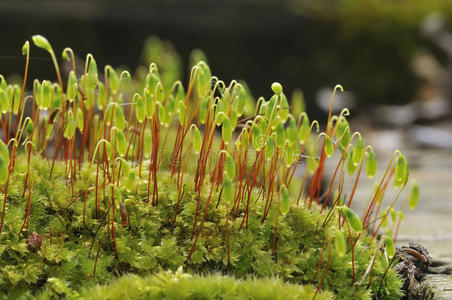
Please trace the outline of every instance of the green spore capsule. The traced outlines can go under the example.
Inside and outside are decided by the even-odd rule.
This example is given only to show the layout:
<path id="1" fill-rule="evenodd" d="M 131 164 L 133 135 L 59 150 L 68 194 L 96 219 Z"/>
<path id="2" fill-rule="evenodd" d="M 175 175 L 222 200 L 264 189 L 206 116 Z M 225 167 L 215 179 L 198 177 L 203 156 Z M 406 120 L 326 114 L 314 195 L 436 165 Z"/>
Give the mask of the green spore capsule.
<path id="1" fill-rule="evenodd" d="M 268 160 L 270 160 L 273 156 L 275 152 L 275 135 L 271 135 L 268 139 L 266 144 L 265 151 L 265 158 Z"/>
<path id="2" fill-rule="evenodd" d="M 199 130 L 196 126 L 193 126 L 194 129 L 193 134 L 193 148 L 196 154 L 199 154 L 201 150 L 202 144 L 202 138 L 201 134 Z"/>
<path id="3" fill-rule="evenodd" d="M 282 93 L 283 89 L 282 85 L 278 82 L 274 82 L 273 84 L 272 82 L 271 88 L 273 92 L 277 95 L 278 95 Z"/>
<path id="4" fill-rule="evenodd" d="M 45 50 L 49 52 L 53 52 L 52 48 L 50 44 L 46 38 L 41 35 L 33 35 L 32 38 L 32 40 L 36 46 Z"/>
<path id="5" fill-rule="evenodd" d="M 151 94 L 147 88 L 145 88 L 144 91 L 144 100 L 146 109 L 145 112 L 146 116 L 150 119 L 153 117 L 154 113 L 154 98 Z"/>
<path id="6" fill-rule="evenodd" d="M 287 215 L 290 209 L 290 204 L 289 193 L 287 188 L 283 183 L 280 188 L 281 202 L 280 207 L 280 211 L 283 216 Z"/>
<path id="7" fill-rule="evenodd" d="M 336 138 L 339 139 L 341 138 L 349 127 L 349 125 L 346 119 L 345 118 L 341 118 L 337 126 L 336 133 Z"/>
<path id="8" fill-rule="evenodd" d="M 387 236 L 385 236 L 385 249 L 388 256 L 391 260 L 394 257 L 395 253 L 395 248 L 394 243 L 391 237 Z"/>
<path id="9" fill-rule="evenodd" d="M 332 141 L 330 137 L 329 136 L 325 136 L 325 153 L 328 158 L 329 158 L 333 155 L 334 151 L 334 146 Z"/>
<path id="10" fill-rule="evenodd" d="M 121 106 L 117 105 L 114 109 L 114 113 L 113 120 L 115 125 L 118 129 L 122 131 L 125 127 L 126 123 L 124 114 L 123 110 Z"/>
<path id="11" fill-rule="evenodd" d="M 400 211 L 396 214 L 398 214 L 398 217 L 401 223 L 402 222 L 404 221 L 404 215 L 402 211 Z"/>
<path id="12" fill-rule="evenodd" d="M 231 121 L 227 116 L 225 116 L 222 125 L 222 137 L 225 144 L 228 145 L 232 138 L 232 130 L 233 132 Z"/>
<path id="13" fill-rule="evenodd" d="M 265 114 L 265 118 L 268 120 L 274 119 L 277 114 L 276 104 L 278 97 L 275 95 L 271 97 L 268 103 L 266 103 Z"/>
<path id="14" fill-rule="evenodd" d="M 136 93 L 134 96 L 134 102 L 136 106 L 136 117 L 138 122 L 141 123 L 143 122 L 146 116 L 145 111 L 145 105 L 141 95 L 140 95 Z"/>
<path id="15" fill-rule="evenodd" d="M 201 124 L 205 124 L 207 116 L 209 103 L 210 95 L 206 94 L 201 101 L 199 109 L 199 120 Z"/>
<path id="16" fill-rule="evenodd" d="M 126 154 L 127 150 L 127 142 L 123 133 L 121 130 L 116 130 L 116 149 L 118 153 L 120 156 L 124 156 Z"/>
<path id="17" fill-rule="evenodd" d="M 253 122 L 252 129 L 252 140 L 254 148 L 259 151 L 260 150 L 261 150 L 264 144 L 264 139 L 261 134 L 261 132 L 258 125 L 254 123 Z"/>
<path id="18" fill-rule="evenodd" d="M 343 232 L 337 229 L 336 231 L 335 238 L 335 246 L 336 252 L 339 257 L 343 257 L 345 255 L 346 249 L 346 241 Z"/>
<path id="19" fill-rule="evenodd" d="M 0 108 L 2 113 L 6 113 L 8 109 L 9 103 L 9 99 L 7 94 L 4 90 L 0 90 Z"/>
<path id="20" fill-rule="evenodd" d="M 410 210 L 414 210 L 418 204 L 419 200 L 419 187 L 417 182 L 415 180 L 414 183 L 410 193 L 409 200 L 409 208 Z"/>
<path id="21" fill-rule="evenodd" d="M 3 185 L 6 183 L 8 176 L 8 165 L 3 157 L 3 155 L 0 155 L 0 184 Z"/>
<path id="22" fill-rule="evenodd" d="M 364 146 L 363 141 L 361 137 L 359 137 L 357 141 L 353 150 L 353 156 L 352 154 L 353 163 L 356 165 L 358 165 L 361 161 L 363 157 L 364 151 Z"/>
<path id="23" fill-rule="evenodd" d="M 286 121 L 289 115 L 289 106 L 287 98 L 283 92 L 280 96 L 281 98 L 281 108 L 277 111 L 279 111 L 279 115 L 281 118 L 283 122 L 287 122 Z"/>
<path id="24" fill-rule="evenodd" d="M 286 135 L 290 142 L 295 145 L 297 144 L 297 127 L 295 119 L 291 114 L 289 117 L 289 123 L 287 128 L 286 129 Z"/>
<path id="25" fill-rule="evenodd" d="M 395 209 L 393 208 L 390 209 L 391 219 L 393 223 L 396 221 L 397 217 L 397 213 Z"/>
<path id="26" fill-rule="evenodd" d="M 77 109 L 77 115 L 76 113 L 77 119 L 77 126 L 81 132 L 83 131 L 84 127 L 84 116 L 83 112 L 79 106 Z"/>
<path id="27" fill-rule="evenodd" d="M 166 110 L 164 106 L 160 103 L 158 103 L 158 112 L 159 120 L 162 126 L 163 125 L 168 126 L 169 121 L 168 118 Z"/>
<path id="28" fill-rule="evenodd" d="M 115 69 L 110 66 L 108 66 L 108 82 L 110 89 L 112 92 L 116 92 L 119 88 L 120 84 L 120 79 Z"/>
<path id="29" fill-rule="evenodd" d="M 103 110 L 103 109 L 107 104 L 107 95 L 104 84 L 102 82 L 98 82 L 96 99 L 96 103 L 99 110 Z"/>
<path id="30" fill-rule="evenodd" d="M 223 102 L 221 99 L 219 100 L 218 100 L 216 104 L 215 115 L 216 124 L 218 127 L 222 123 L 224 119 L 225 113 Z M 222 113 L 222 114 L 219 113 L 223 112 Z"/>
<path id="31" fill-rule="evenodd" d="M 64 137 L 68 139 L 72 139 L 74 136 L 76 128 L 77 127 L 76 120 L 71 110 L 68 113 L 68 118 L 66 126 L 64 133 Z"/>
<path id="32" fill-rule="evenodd" d="M 227 177 L 224 179 L 223 190 L 223 194 L 227 204 L 231 206 L 234 200 L 234 189 L 233 185 L 232 180 Z"/>
<path id="33" fill-rule="evenodd" d="M 53 88 L 50 81 L 45 80 L 42 82 L 41 97 L 41 102 L 42 106 L 41 109 L 46 111 L 49 107 L 50 107 L 53 94 Z"/>
<path id="34" fill-rule="evenodd" d="M 204 94 L 209 88 L 210 83 L 211 73 L 210 69 L 207 64 L 202 61 L 197 65 L 199 68 L 197 72 L 197 91 L 199 96 L 204 95 Z"/>
<path id="35" fill-rule="evenodd" d="M 246 96 L 246 91 L 241 87 L 239 92 L 238 95 L 236 105 L 236 111 L 238 115 L 239 116 L 243 115 L 245 109 L 247 94 Z"/>
<path id="36" fill-rule="evenodd" d="M 74 101 L 77 95 L 78 89 L 77 78 L 74 72 L 75 71 L 70 71 L 69 75 L 68 80 L 66 91 L 66 98 L 71 101 Z"/>
<path id="37" fill-rule="evenodd" d="M 340 142 L 340 147 L 341 152 L 345 151 L 350 143 L 351 137 L 351 135 L 350 130 L 346 130 L 344 134 L 343 133 L 342 138 Z"/>
<path id="38" fill-rule="evenodd" d="M 307 116 L 304 116 L 300 127 L 298 133 L 298 139 L 301 144 L 304 144 L 308 136 L 310 128 L 309 120 Z"/>
<path id="39" fill-rule="evenodd" d="M 406 176 L 407 166 L 407 162 L 405 156 L 404 156 L 400 154 L 397 161 L 396 166 L 395 177 L 395 181 L 402 182 L 403 182 Z"/>
<path id="40" fill-rule="evenodd" d="M 284 126 L 282 122 L 279 122 L 277 126 L 276 127 L 276 144 L 278 148 L 283 148 L 286 140 L 286 138 Z"/>
<path id="41" fill-rule="evenodd" d="M 8 165 L 10 161 L 10 156 L 8 148 L 4 142 L 2 141 L 4 140 L 0 140 L 0 155 L 3 159 L 6 164 Z"/>
<path id="42" fill-rule="evenodd" d="M 346 168 L 349 175 L 352 176 L 355 172 L 357 167 L 354 163 L 353 159 L 352 159 L 354 151 L 352 149 L 346 163 Z"/>
<path id="43" fill-rule="evenodd" d="M 288 168 L 292 165 L 294 158 L 294 152 L 293 145 L 289 142 L 288 142 L 284 144 L 285 158 L 286 167 Z"/>
<path id="44" fill-rule="evenodd" d="M 370 178 L 373 178 L 376 173 L 377 169 L 377 160 L 375 152 L 374 153 L 373 149 L 370 149 L 370 151 L 367 156 L 366 161 L 366 166 L 365 164 L 367 176 Z"/>
<path id="45" fill-rule="evenodd" d="M 30 120 L 29 120 L 25 128 L 27 135 L 29 136 L 33 133 L 34 127 L 33 122 Z"/>
<path id="46" fill-rule="evenodd" d="M 177 109 L 179 113 L 179 121 L 180 125 L 184 125 L 184 121 L 186 109 L 186 106 L 184 102 L 182 101 L 181 100 L 178 104 L 178 108 Z"/>
<path id="47" fill-rule="evenodd" d="M 342 212 L 345 216 L 350 226 L 353 230 L 357 232 L 361 232 L 363 227 L 362 222 L 360 218 L 353 210 L 348 207 L 342 207 L 341 210 Z"/>
<path id="48" fill-rule="evenodd" d="M 227 175 L 229 179 L 233 180 L 235 177 L 236 172 L 235 163 L 232 156 L 228 154 L 227 154 L 225 163 L 225 167 L 226 175 Z"/>
<path id="49" fill-rule="evenodd" d="M 238 121 L 238 115 L 236 111 L 234 109 L 232 112 L 231 110 L 231 115 L 230 120 L 231 118 L 232 129 L 234 130 L 236 128 Z"/>
<path id="50" fill-rule="evenodd" d="M 163 102 L 165 98 L 165 92 L 163 86 L 160 82 L 158 82 L 156 88 L 156 101 L 160 103 L 164 103 Z"/>
<path id="51" fill-rule="evenodd" d="M 97 65 L 94 59 L 92 58 L 91 58 L 88 66 L 88 70 L 85 83 L 87 90 L 94 90 L 98 82 L 98 76 Z"/>
<path id="52" fill-rule="evenodd" d="M 318 166 L 318 160 L 314 157 L 312 156 L 308 158 L 307 162 L 307 166 L 310 173 L 313 174 L 316 170 Z"/>

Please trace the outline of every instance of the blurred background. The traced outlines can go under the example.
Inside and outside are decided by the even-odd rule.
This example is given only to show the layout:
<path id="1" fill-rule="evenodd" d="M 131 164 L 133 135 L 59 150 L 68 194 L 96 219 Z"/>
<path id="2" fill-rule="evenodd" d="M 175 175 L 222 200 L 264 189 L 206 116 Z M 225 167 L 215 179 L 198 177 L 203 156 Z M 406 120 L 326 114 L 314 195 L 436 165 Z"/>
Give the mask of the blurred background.
<path id="1" fill-rule="evenodd" d="M 69 45 L 82 60 L 87 53 L 92 53 L 101 69 L 106 64 L 134 71 L 154 60 L 161 63 L 169 62 L 170 68 L 177 69 L 181 78 L 187 79 L 190 54 L 194 49 L 202 49 L 214 74 L 225 81 L 236 79 L 245 80 L 254 96 L 271 96 L 270 84 L 275 81 L 281 82 L 288 97 L 295 91 L 298 98 L 303 93 L 307 111 L 312 118 L 324 119 L 334 85 L 341 83 L 347 91 L 336 98 L 337 109 L 350 107 L 352 128 L 363 132 L 366 142 L 375 146 L 382 170 L 397 146 L 405 153 L 413 170 L 412 174 L 420 183 L 422 196 L 419 208 L 406 216 L 406 224 L 402 227 L 400 243 L 414 240 L 426 245 L 435 258 L 443 262 L 439 275 L 431 279 L 441 284 L 439 288 L 445 298 L 451 297 L 452 243 L 452 186 L 452 0 L 278 0 L 200 0 L 138 1 L 42 0 L 38 1 L 0 0 L 0 73 L 14 81 L 14 73 L 22 76 L 24 61 L 19 50 L 25 41 L 37 33 L 44 35 L 51 42 L 57 54 Z M 46 53 L 36 48 L 31 49 L 30 78 L 55 79 L 54 70 Z M 362 182 L 360 191 L 364 201 L 373 184 Z"/>

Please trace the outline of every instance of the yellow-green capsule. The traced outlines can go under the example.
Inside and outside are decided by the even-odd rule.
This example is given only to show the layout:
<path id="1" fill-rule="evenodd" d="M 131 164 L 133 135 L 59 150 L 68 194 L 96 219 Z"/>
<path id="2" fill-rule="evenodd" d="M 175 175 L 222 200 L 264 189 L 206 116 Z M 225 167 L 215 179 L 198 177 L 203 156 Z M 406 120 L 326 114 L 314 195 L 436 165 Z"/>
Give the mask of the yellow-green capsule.
<path id="1" fill-rule="evenodd" d="M 371 149 L 367 156 L 366 163 L 366 168 L 367 176 L 372 179 L 375 174 L 377 169 L 377 161 L 375 152 Z"/>
<path id="2" fill-rule="evenodd" d="M 286 121 L 289 115 L 289 106 L 287 98 L 284 93 L 281 93 L 280 98 L 281 96 L 281 109 L 277 110 L 279 111 L 279 114 L 283 122 L 287 122 Z"/>
<path id="3" fill-rule="evenodd" d="M 156 102 L 163 103 L 163 102 L 165 98 L 165 92 L 162 84 L 160 83 L 162 82 L 158 82 L 156 88 L 156 97 L 155 95 Z"/>
<path id="4" fill-rule="evenodd" d="M 117 105 L 114 109 L 114 113 L 113 120 L 116 127 L 121 131 L 125 128 L 125 124 L 126 124 L 125 118 L 123 110 L 121 106 Z"/>
<path id="5" fill-rule="evenodd" d="M 193 148 L 195 152 L 195 153 L 199 154 L 201 150 L 202 144 L 202 138 L 201 134 L 199 130 L 196 126 L 194 126 L 193 137 Z"/>
<path id="6" fill-rule="evenodd" d="M 98 82 L 98 76 L 97 65 L 94 59 L 92 57 L 88 65 L 88 71 L 86 77 L 85 86 L 86 84 L 86 89 L 90 91 L 94 90 Z"/>
<path id="7" fill-rule="evenodd" d="M 198 95 L 202 96 L 209 89 L 211 74 L 210 68 L 208 66 L 205 62 L 202 61 L 197 65 L 199 68 L 197 72 L 197 89 Z"/>
<path id="8" fill-rule="evenodd" d="M 268 139 L 266 144 L 265 151 L 265 158 L 268 160 L 270 160 L 273 156 L 275 152 L 275 136 L 273 133 Z"/>
<path id="9" fill-rule="evenodd" d="M 77 112 L 77 126 L 81 132 L 82 130 L 83 132 L 84 126 L 84 116 L 83 112 L 80 107 L 78 107 Z"/>
<path id="10" fill-rule="evenodd" d="M 180 125 L 184 125 L 184 121 L 186 109 L 186 106 L 184 102 L 182 101 L 181 100 L 178 104 L 178 108 L 177 109 L 179 113 L 179 121 Z"/>
<path id="11" fill-rule="evenodd" d="M 332 141 L 330 137 L 329 136 L 325 136 L 325 153 L 329 159 L 333 154 L 334 152 L 334 146 Z"/>
<path id="12" fill-rule="evenodd" d="M 347 121 L 345 118 L 341 118 L 337 126 L 336 133 L 336 138 L 339 139 L 342 137 L 349 126 L 348 122 Z"/>
<path id="13" fill-rule="evenodd" d="M 8 165 L 4 159 L 2 155 L 0 155 L 0 184 L 3 185 L 6 183 L 8 176 Z"/>
<path id="14" fill-rule="evenodd" d="M 116 149 L 118 153 L 120 156 L 124 156 L 126 154 L 127 148 L 127 142 L 123 133 L 121 130 L 116 130 Z"/>
<path id="15" fill-rule="evenodd" d="M 77 127 L 76 120 L 71 110 L 68 113 L 68 117 L 66 127 L 64 133 L 64 137 L 68 139 L 72 139 L 74 136 L 76 128 Z"/>
<path id="16" fill-rule="evenodd" d="M 10 156 L 8 148 L 4 142 L 2 141 L 4 140 L 0 140 L 0 156 L 2 156 L 4 161 L 8 165 L 10 161 Z"/>
<path id="17" fill-rule="evenodd" d="M 158 114 L 159 120 L 161 124 L 167 126 L 169 121 L 168 118 L 166 110 L 162 104 L 160 103 L 158 103 Z"/>
<path id="18" fill-rule="evenodd" d="M 222 99 L 218 100 L 216 104 L 215 115 L 216 125 L 219 126 L 223 122 L 224 118 L 225 111 Z M 223 112 L 223 114 L 220 114 L 220 112 Z"/>
<path id="19" fill-rule="evenodd" d="M 161 82 L 157 72 L 154 72 L 149 74 L 148 73 L 147 88 L 153 95 L 156 91 L 157 83 Z"/>
<path id="20" fill-rule="evenodd" d="M 241 86 L 236 102 L 236 111 L 238 116 L 239 116 L 243 115 L 245 107 L 247 95 L 246 96 L 246 92 Z"/>
<path id="21" fill-rule="evenodd" d="M 277 126 L 276 127 L 276 144 L 278 148 L 280 148 L 284 147 L 284 144 L 286 140 L 285 131 L 284 126 L 282 122 L 279 122 Z"/>
<path id="22" fill-rule="evenodd" d="M 335 238 L 335 246 L 336 252 L 339 257 L 343 257 L 345 255 L 346 249 L 346 241 L 343 232 L 337 229 L 336 231 Z"/>
<path id="23" fill-rule="evenodd" d="M 41 101 L 42 106 L 41 109 L 46 110 L 50 107 L 53 94 L 53 88 L 50 81 L 45 80 L 42 82 L 41 95 Z"/>
<path id="24" fill-rule="evenodd" d="M 9 103 L 9 98 L 7 94 L 4 90 L 1 89 L 0 92 L 0 109 L 2 113 L 6 113 L 8 109 Z"/>
<path id="25" fill-rule="evenodd" d="M 405 156 L 404 156 L 401 154 L 400 154 L 397 161 L 396 165 L 395 178 L 396 181 L 404 181 L 406 175 L 407 167 L 407 162 Z"/>
<path id="26" fill-rule="evenodd" d="M 29 137 L 33 132 L 34 128 L 34 125 L 32 121 L 30 120 L 29 120 L 25 128 L 26 131 Z"/>
<path id="27" fill-rule="evenodd" d="M 232 110 L 231 113 L 231 119 L 230 117 L 231 121 L 232 128 L 233 132 L 236 127 L 238 122 L 238 115 L 236 111 L 234 110 Z"/>
<path id="28" fill-rule="evenodd" d="M 383 210 L 385 211 L 381 211 L 381 224 L 383 229 L 386 229 L 387 227 L 387 219 L 386 210 L 388 209 Z"/>
<path id="29" fill-rule="evenodd" d="M 357 167 L 354 163 L 353 159 L 352 159 L 354 151 L 352 149 L 346 163 L 346 168 L 349 175 L 352 176 L 355 172 Z"/>
<path id="30" fill-rule="evenodd" d="M 68 77 L 68 81 L 66 91 L 66 98 L 71 101 L 74 101 L 76 97 L 78 91 L 77 78 L 74 72 L 74 71 L 71 70 Z"/>
<path id="31" fill-rule="evenodd" d="M 390 209 L 391 219 L 393 223 L 396 221 L 397 217 L 397 213 L 395 209 L 393 208 Z"/>
<path id="32" fill-rule="evenodd" d="M 418 204 L 419 200 L 419 187 L 417 182 L 415 180 L 412 188 L 411 191 L 409 198 L 409 206 L 410 210 L 414 210 Z"/>
<path id="33" fill-rule="evenodd" d="M 228 145 L 232 138 L 232 127 L 231 120 L 228 118 L 230 117 L 225 116 L 222 125 L 222 137 L 225 144 L 226 145 Z"/>
<path id="34" fill-rule="evenodd" d="M 389 258 L 392 259 L 395 254 L 395 248 L 394 243 L 391 237 L 387 236 L 385 236 L 385 246 L 386 252 Z"/>
<path id="35" fill-rule="evenodd" d="M 252 140 L 254 148 L 259 151 L 263 147 L 264 143 L 264 139 L 258 126 L 256 125 L 258 124 L 253 123 L 252 128 Z"/>
<path id="36" fill-rule="evenodd" d="M 153 117 L 155 109 L 154 108 L 154 97 L 149 91 L 146 87 L 144 90 L 144 99 L 146 110 L 145 109 L 146 116 L 150 119 Z"/>
<path id="37" fill-rule="evenodd" d="M 44 36 L 40 35 L 33 35 L 32 38 L 33 41 L 36 46 L 45 50 L 49 52 L 51 52 L 53 51 L 51 46 L 47 39 Z"/>
<path id="38" fill-rule="evenodd" d="M 404 215 L 402 211 L 399 211 L 398 213 L 398 217 L 401 223 L 402 222 L 404 221 Z"/>
<path id="39" fill-rule="evenodd" d="M 266 109 L 265 114 L 266 119 L 270 120 L 273 118 L 275 118 L 278 112 L 276 107 L 278 96 L 275 95 L 271 97 L 265 109 Z"/>
<path id="40" fill-rule="evenodd" d="M 227 177 L 232 180 L 235 178 L 236 171 L 235 167 L 235 163 L 231 155 L 227 154 L 225 164 L 225 169 Z"/>
<path id="41" fill-rule="evenodd" d="M 310 173 L 313 174 L 316 170 L 318 166 L 318 160 L 314 157 L 312 156 L 308 158 L 307 162 L 307 166 Z"/>
<path id="42" fill-rule="evenodd" d="M 300 127 L 298 133 L 298 139 L 301 144 L 304 144 L 308 136 L 310 128 L 309 120 L 307 116 L 304 116 Z"/>
<path id="43" fill-rule="evenodd" d="M 289 123 L 287 128 L 286 129 L 286 135 L 290 142 L 294 145 L 298 144 L 297 143 L 297 127 L 295 119 L 292 115 L 289 115 Z"/>
<path id="44" fill-rule="evenodd" d="M 287 188 L 283 183 L 280 188 L 281 202 L 280 207 L 280 211 L 283 216 L 287 215 L 290 209 L 290 204 L 289 193 Z"/>
<path id="45" fill-rule="evenodd" d="M 342 152 L 346 150 L 349 144 L 351 139 L 351 135 L 350 130 L 346 129 L 345 133 L 342 136 L 342 138 L 340 142 L 340 147 L 339 147 L 341 151 Z"/>
<path id="46" fill-rule="evenodd" d="M 348 207 L 342 207 L 341 211 L 345 216 L 350 226 L 353 230 L 357 232 L 361 232 L 363 227 L 362 222 L 360 218 L 353 210 Z"/>
<path id="47" fill-rule="evenodd" d="M 115 69 L 110 66 L 109 66 L 105 69 L 108 69 L 108 82 L 110 89 L 112 92 L 116 92 L 118 90 L 120 83 L 120 79 Z"/>
<path id="48" fill-rule="evenodd" d="M 363 141 L 361 137 L 359 137 L 354 147 L 353 152 L 352 158 L 355 165 L 358 165 L 361 161 L 363 157 L 364 151 L 364 146 Z"/>
<path id="49" fill-rule="evenodd" d="M 232 204 L 234 200 L 234 190 L 232 180 L 227 177 L 225 177 L 223 187 L 223 194 L 226 201 L 228 205 L 232 205 Z"/>
<path id="50" fill-rule="evenodd" d="M 281 94 L 283 90 L 283 89 L 282 85 L 278 82 L 273 82 L 271 86 L 272 91 L 277 95 Z"/>
<path id="51" fill-rule="evenodd" d="M 199 120 L 201 124 L 205 124 L 207 116 L 209 103 L 210 95 L 208 94 L 206 94 L 201 101 L 199 109 Z"/>
<path id="52" fill-rule="evenodd" d="M 143 100 L 141 96 L 137 93 L 136 93 L 133 98 L 134 100 L 136 112 L 136 117 L 138 122 L 141 123 L 143 122 L 146 116 L 145 111 L 145 105 Z"/>
<path id="53" fill-rule="evenodd" d="M 284 147 L 285 155 L 285 159 L 286 167 L 288 168 L 292 165 L 294 158 L 294 152 L 293 145 L 289 142 L 287 143 L 285 143 Z"/>
<path id="54" fill-rule="evenodd" d="M 105 87 L 103 83 L 99 81 L 98 84 L 97 88 L 96 103 L 99 110 L 102 110 L 107 104 L 107 94 L 105 90 Z"/>

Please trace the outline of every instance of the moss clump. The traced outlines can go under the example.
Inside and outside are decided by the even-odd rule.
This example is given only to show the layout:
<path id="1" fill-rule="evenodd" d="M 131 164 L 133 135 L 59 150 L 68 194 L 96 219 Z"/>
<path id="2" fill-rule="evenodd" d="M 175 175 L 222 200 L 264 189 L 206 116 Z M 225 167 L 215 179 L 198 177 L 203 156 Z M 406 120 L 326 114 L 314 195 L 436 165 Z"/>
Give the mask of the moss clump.
<path id="1" fill-rule="evenodd" d="M 85 163 L 75 187 L 74 198 L 64 176 L 65 162 L 56 162 L 53 169 L 52 180 L 48 180 L 50 171 L 49 163 L 37 156 L 31 159 L 32 168 L 31 182 L 34 187 L 29 231 L 38 232 L 42 238 L 42 247 L 37 253 L 27 250 L 25 239 L 17 235 L 23 222 L 26 199 L 19 197 L 23 189 L 24 175 L 15 173 L 10 190 L 5 232 L 1 235 L 0 264 L 2 271 L 0 288 L 4 293 L 4 298 L 31 295 L 42 292 L 56 296 L 67 295 L 77 296 L 81 288 L 95 284 L 108 284 L 113 277 L 131 273 L 143 276 L 164 270 L 177 270 L 184 265 L 193 242 L 191 238 L 194 211 L 196 207 L 192 176 L 188 175 L 176 222 L 172 223 L 177 200 L 177 195 L 170 174 L 164 172 L 160 175 L 159 188 L 160 193 L 159 204 L 154 206 L 146 202 L 146 173 L 141 180 L 137 178 L 138 191 L 129 192 L 124 188 L 126 178 L 119 183 L 124 205 L 129 215 L 130 225 L 123 227 L 119 213 L 115 219 L 117 253 L 116 257 L 105 219 L 96 217 L 95 192 L 90 186 L 95 178 L 96 168 Z M 267 220 L 262 224 L 261 214 L 264 201 L 256 201 L 257 190 L 252 193 L 253 210 L 249 217 L 248 229 L 239 229 L 245 209 L 241 208 L 234 223 L 229 223 L 229 236 L 231 263 L 229 268 L 227 258 L 225 206 L 224 201 L 219 202 L 218 207 L 208 210 L 203 230 L 191 259 L 184 267 L 189 274 L 207 275 L 215 273 L 243 278 L 253 277 L 263 278 L 276 276 L 285 282 L 308 285 L 304 288 L 289 287 L 301 293 L 312 291 L 310 286 L 315 275 L 326 236 L 335 230 L 337 222 L 330 222 L 324 229 L 321 225 L 327 214 L 319 214 L 319 208 L 307 209 L 304 205 L 292 206 L 285 218 L 279 218 L 277 242 L 274 255 L 272 251 L 275 229 L 276 207 L 272 208 Z M 333 249 L 323 288 L 342 298 L 368 299 L 377 292 L 382 276 L 387 264 L 383 256 L 378 256 L 373 272 L 374 280 L 368 290 L 366 282 L 352 285 L 351 252 L 340 258 Z M 362 236 L 355 247 L 355 276 L 360 279 L 367 268 L 375 248 L 374 244 L 367 246 L 368 236 Z M 385 277 L 382 293 L 386 298 L 398 299 L 400 283 L 392 268 Z M 94 289 L 97 296 L 104 291 L 109 295 L 123 284 L 130 289 L 130 281 L 138 280 L 136 287 L 157 281 L 160 276 L 139 279 L 135 276 L 113 284 L 111 288 Z M 232 280 L 213 276 L 203 281 L 196 276 L 187 281 L 200 284 L 186 294 L 197 293 L 208 283 L 215 282 L 222 290 L 232 284 Z M 250 286 L 260 285 L 260 281 L 249 281 L 243 287 L 237 282 L 237 289 L 231 289 L 231 295 Z M 108 202 L 110 193 L 105 189 L 100 191 L 102 204 Z M 87 193 L 85 227 L 83 223 L 84 191 Z M 22 168 L 26 161 L 23 156 L 18 156 L 17 169 Z M 314 284 L 318 284 L 326 263 L 325 258 Z M 204 209 L 209 187 L 201 197 L 201 209 Z M 101 215 L 106 215 L 106 206 L 102 206 Z M 219 191 L 215 191 L 213 199 L 218 199 Z M 275 281 L 275 291 L 282 281 Z M 168 272 L 162 278 L 171 278 Z"/>

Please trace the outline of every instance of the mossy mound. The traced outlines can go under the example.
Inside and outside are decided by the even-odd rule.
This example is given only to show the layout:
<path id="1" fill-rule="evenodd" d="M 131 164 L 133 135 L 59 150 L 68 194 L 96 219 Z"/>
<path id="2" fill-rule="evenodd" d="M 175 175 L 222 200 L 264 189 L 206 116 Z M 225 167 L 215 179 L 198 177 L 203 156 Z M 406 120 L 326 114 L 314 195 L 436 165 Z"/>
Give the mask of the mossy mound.
<path id="1" fill-rule="evenodd" d="M 161 295 L 171 298 L 173 293 L 200 298 L 215 290 L 229 292 L 231 297 L 240 296 L 242 292 L 258 298 L 262 291 L 269 291 L 269 296 L 289 294 L 311 295 L 324 276 L 322 291 L 330 291 L 320 295 L 327 298 L 334 294 L 337 299 L 370 299 L 379 293 L 383 299 L 399 299 L 401 282 L 392 268 L 383 276 L 388 264 L 383 255 L 377 255 L 372 275 L 373 280 L 368 288 L 369 276 L 360 284 L 361 279 L 369 265 L 377 245 L 372 243 L 368 246 L 369 238 L 362 233 L 354 248 L 355 281 L 352 285 L 352 262 L 350 244 L 344 257 L 340 257 L 330 242 L 324 243 L 326 237 L 334 234 L 338 222 L 329 222 L 323 227 L 327 212 L 320 214 L 318 208 L 307 209 L 302 203 L 298 206 L 293 203 L 285 218 L 280 215 L 275 248 L 274 243 L 277 206 L 272 206 L 268 218 L 262 223 L 263 202 L 257 199 L 257 190 L 253 191 L 247 229 L 241 225 L 244 207 L 240 207 L 235 220 L 226 217 L 225 201 L 219 201 L 221 191 L 213 190 L 213 200 L 208 209 L 203 229 L 191 258 L 187 259 L 194 241 L 192 237 L 193 218 L 196 207 L 196 196 L 193 191 L 193 177 L 187 174 L 178 214 L 174 224 L 173 219 L 178 200 L 178 194 L 172 175 L 164 171 L 158 174 L 159 203 L 154 206 L 147 202 L 147 166 L 145 161 L 141 176 L 136 178 L 138 190 L 128 191 L 125 187 L 127 182 L 119 181 L 120 198 L 116 197 L 114 223 L 117 253 L 107 220 L 107 209 L 112 198 L 110 188 L 98 188 L 99 213 L 97 217 L 95 196 L 96 166 L 84 163 L 72 190 L 65 177 L 65 163 L 56 161 L 50 177 L 51 162 L 32 155 L 30 177 L 33 188 L 28 233 L 37 232 L 42 238 L 42 247 L 37 253 L 27 249 L 27 237 L 19 233 L 25 217 L 28 192 L 23 196 L 27 158 L 19 155 L 8 193 L 5 227 L 0 237 L 0 298 L 20 299 L 36 295 L 47 297 L 90 295 L 107 299 L 121 290 L 135 290 L 139 297 L 147 297 L 145 289 L 150 288 L 149 297 Z M 175 271 L 181 269 L 195 277 L 185 277 L 180 273 L 173 275 L 185 278 L 165 291 L 163 282 L 172 282 L 172 273 L 161 273 L 162 270 Z M 131 273 L 138 275 L 130 275 L 108 287 L 88 289 L 92 285 L 110 283 L 112 279 Z M 129 226 L 122 226 L 119 201 L 123 202 L 128 215 Z M 206 184 L 201 195 L 200 212 L 204 211 L 210 186 Z M 331 252 L 328 271 L 324 274 L 329 248 Z M 229 235 L 230 262 L 228 267 L 227 230 Z M 244 281 L 209 274 L 231 275 Z M 280 279 L 247 280 L 246 278 L 276 278 Z M 103 187 L 103 179 L 99 179 L 99 187 Z M 196 231 L 199 227 L 201 216 L 197 221 Z M 318 269 L 324 246 L 323 259 Z M 136 277 L 157 274 L 150 277 Z"/>

